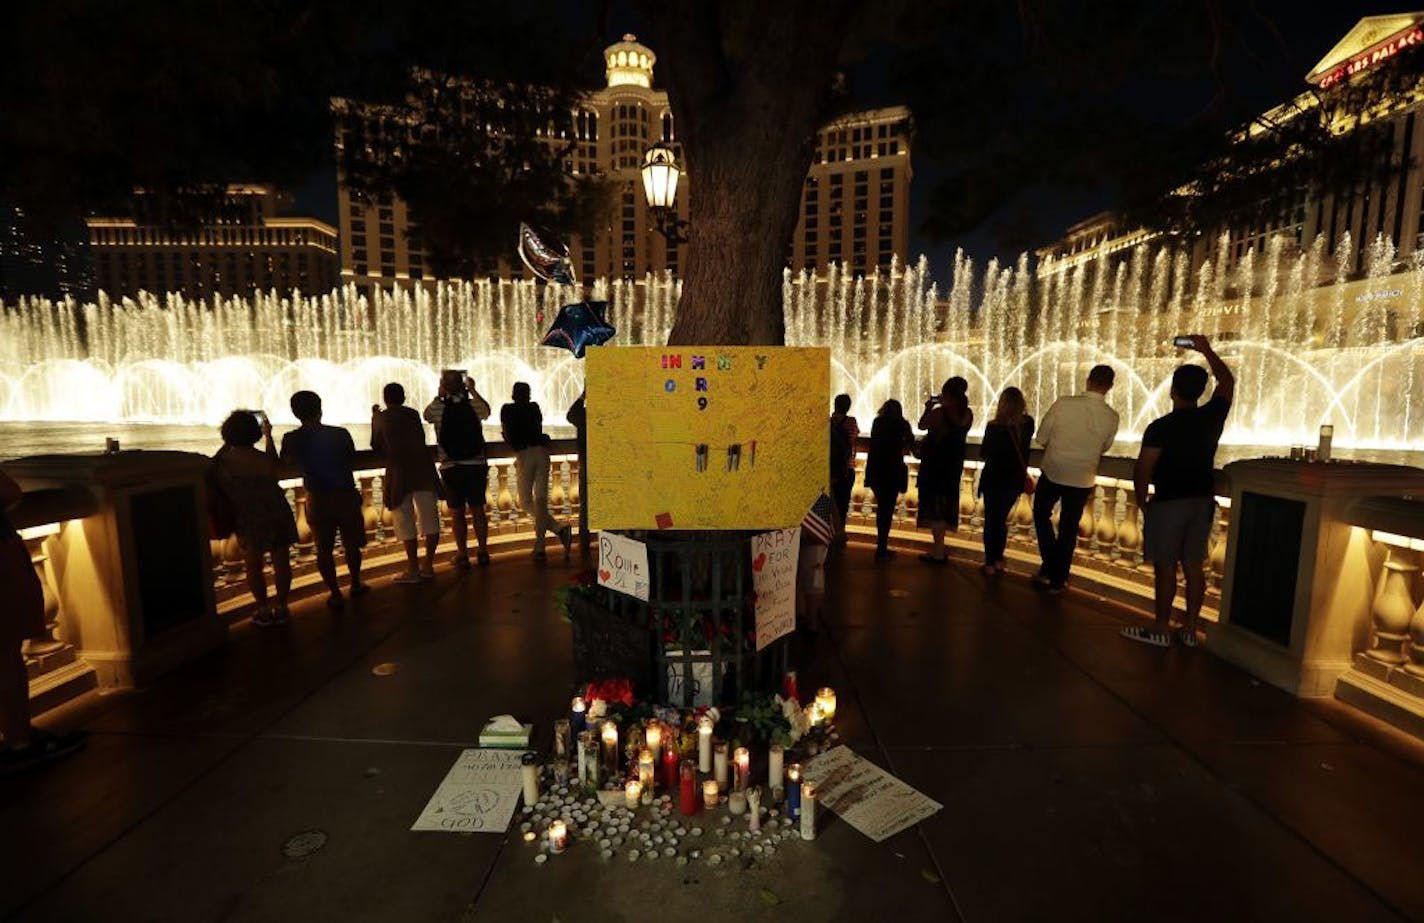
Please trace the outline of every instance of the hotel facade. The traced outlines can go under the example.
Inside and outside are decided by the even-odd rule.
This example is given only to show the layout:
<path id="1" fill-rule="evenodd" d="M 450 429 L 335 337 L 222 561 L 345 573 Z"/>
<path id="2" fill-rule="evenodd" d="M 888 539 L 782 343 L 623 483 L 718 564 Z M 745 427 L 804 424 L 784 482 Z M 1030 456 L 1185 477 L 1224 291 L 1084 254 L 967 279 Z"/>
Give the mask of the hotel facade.
<path id="1" fill-rule="evenodd" d="M 631 35 L 605 49 L 606 85 L 584 97 L 573 119 L 573 138 L 559 139 L 570 147 L 564 165 L 570 174 L 604 176 L 618 184 L 613 208 L 592 239 L 573 238 L 569 245 L 580 278 L 640 278 L 648 274 L 681 273 L 684 250 L 656 232 L 639 173 L 646 150 L 657 142 L 669 146 L 682 159 L 667 93 L 653 86 L 654 52 Z M 804 185 L 797 226 L 786 259 L 792 270 L 820 270 L 837 261 L 856 274 L 888 267 L 896 256 L 903 262 L 909 247 L 910 113 L 903 106 L 848 113 L 818 130 L 815 157 Z M 386 195 L 367 202 L 338 178 L 342 281 L 384 287 L 433 279 L 421 244 L 418 218 L 398 197 Z M 675 203 L 679 218 L 687 219 L 689 197 L 697 193 L 684 174 Z"/>

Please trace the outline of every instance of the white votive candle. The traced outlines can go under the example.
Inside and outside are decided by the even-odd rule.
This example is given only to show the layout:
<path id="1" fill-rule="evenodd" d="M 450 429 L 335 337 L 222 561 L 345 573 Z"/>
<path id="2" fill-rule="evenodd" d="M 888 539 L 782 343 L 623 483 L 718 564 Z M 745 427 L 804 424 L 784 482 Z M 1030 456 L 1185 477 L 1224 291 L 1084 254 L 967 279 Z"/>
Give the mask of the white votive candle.
<path id="1" fill-rule="evenodd" d="M 770 748 L 768 762 L 768 786 L 773 791 L 781 789 L 784 779 L 784 747 L 779 744 L 773 744 Z"/>
<path id="2" fill-rule="evenodd" d="M 815 831 L 817 794 L 815 783 L 806 780 L 801 787 L 800 814 L 800 832 L 803 840 L 815 840 Z"/>
<path id="3" fill-rule="evenodd" d="M 704 715 L 699 719 L 698 736 L 698 768 L 701 773 L 708 773 L 712 771 L 712 739 L 713 727 L 710 717 Z"/>
<path id="4" fill-rule="evenodd" d="M 728 743 L 718 741 L 714 746 L 714 775 L 720 790 L 724 791 L 728 789 Z"/>

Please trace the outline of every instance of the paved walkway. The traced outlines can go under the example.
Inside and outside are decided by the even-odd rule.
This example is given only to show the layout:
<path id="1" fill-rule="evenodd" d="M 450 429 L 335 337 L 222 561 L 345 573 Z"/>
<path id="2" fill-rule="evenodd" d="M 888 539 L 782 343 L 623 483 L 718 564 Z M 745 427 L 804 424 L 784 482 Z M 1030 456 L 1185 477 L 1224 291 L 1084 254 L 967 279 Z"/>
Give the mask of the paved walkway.
<path id="1" fill-rule="evenodd" d="M 142 692 L 104 698 L 58 717 L 91 732 L 87 750 L 42 774 L 0 782 L 0 916 L 31 920 L 694 920 L 722 911 L 757 920 L 1424 919 L 1424 750 L 1331 703 L 1301 703 L 1198 650 L 1159 651 L 1121 641 L 1116 631 L 1132 616 L 1089 596 L 1040 597 L 1014 577 L 987 585 L 966 563 L 931 570 L 907 555 L 878 567 L 866 549 L 851 548 L 830 573 L 831 627 L 800 661 L 804 686 L 834 684 L 848 743 L 946 805 L 935 818 L 879 846 L 832 819 L 814 845 L 797 843 L 752 872 L 611 862 L 577 849 L 540 869 L 517 837 L 410 833 L 408 828 L 462 746 L 469 745 L 485 717 L 510 710 L 547 728 L 569 697 L 569 632 L 551 608 L 551 593 L 569 571 L 502 556 L 491 569 L 416 587 L 383 587 L 340 616 L 305 605 L 287 630 L 236 629 L 229 647 Z M 286 839 L 307 829 L 327 832 L 327 846 L 305 859 L 283 856 Z"/>

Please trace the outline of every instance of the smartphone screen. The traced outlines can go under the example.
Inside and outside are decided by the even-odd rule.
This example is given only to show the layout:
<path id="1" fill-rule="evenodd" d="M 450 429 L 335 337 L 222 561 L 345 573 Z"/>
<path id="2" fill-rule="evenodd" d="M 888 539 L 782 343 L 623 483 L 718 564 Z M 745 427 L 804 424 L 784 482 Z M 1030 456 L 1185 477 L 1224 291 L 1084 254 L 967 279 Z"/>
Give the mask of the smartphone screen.
<path id="1" fill-rule="evenodd" d="M 1174 346 L 1185 348 L 1193 346 L 1193 339 L 1189 336 L 1178 336 L 1173 339 Z"/>
<path id="2" fill-rule="evenodd" d="M 267 416 L 263 410 L 255 410 L 253 413 L 260 425 L 264 426 L 268 424 Z"/>

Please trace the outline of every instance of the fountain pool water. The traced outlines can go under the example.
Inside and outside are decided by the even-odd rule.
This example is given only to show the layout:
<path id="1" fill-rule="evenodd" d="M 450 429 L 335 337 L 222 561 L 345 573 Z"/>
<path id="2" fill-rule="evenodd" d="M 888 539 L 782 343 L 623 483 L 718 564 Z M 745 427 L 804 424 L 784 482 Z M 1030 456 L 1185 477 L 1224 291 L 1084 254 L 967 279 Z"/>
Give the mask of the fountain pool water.
<path id="1" fill-rule="evenodd" d="M 835 267 L 822 277 L 788 274 L 783 289 L 788 344 L 831 346 L 833 389 L 851 394 L 863 423 L 889 396 L 900 399 L 912 415 L 925 395 L 951 374 L 967 377 L 981 426 L 999 390 L 1012 383 L 1025 391 L 1032 411 L 1040 415 L 1056 396 L 1078 391 L 1089 367 L 1102 361 L 1115 367 L 1119 381 L 1109 399 L 1122 415 L 1124 437 L 1131 439 L 1167 407 L 1170 372 L 1183 359 L 1170 344 L 1174 333 L 1222 333 L 1219 349 L 1238 372 L 1238 399 L 1223 442 L 1262 447 L 1314 442 L 1319 424 L 1334 424 L 1336 445 L 1396 456 L 1424 449 L 1424 262 L 1399 270 L 1386 241 L 1371 245 L 1365 279 L 1345 281 L 1321 245 L 1287 258 L 1277 242 L 1227 272 L 1209 261 L 1193 269 L 1184 256 L 1143 246 L 1106 272 L 1070 271 L 1038 280 L 1026 261 L 978 267 L 956 254 L 942 298 L 925 262 L 858 279 Z M 42 432 L 50 449 L 69 425 L 92 447 L 91 424 L 202 426 L 205 434 L 234 407 L 265 407 L 278 424 L 291 424 L 286 398 L 301 387 L 322 393 L 329 422 L 361 423 L 385 381 L 400 381 L 413 396 L 432 394 L 441 367 L 466 367 L 492 402 L 505 400 L 514 381 L 528 381 L 554 427 L 582 388 L 582 365 L 567 352 L 536 345 L 560 305 L 579 296 L 572 287 L 487 279 L 365 296 L 352 287 L 309 298 L 265 294 L 201 304 L 172 295 L 81 304 L 25 298 L 0 312 L 0 457 L 29 449 L 24 434 Z M 589 297 L 608 300 L 617 344 L 656 345 L 664 342 L 673 320 L 681 284 L 667 276 L 593 283 Z"/>

